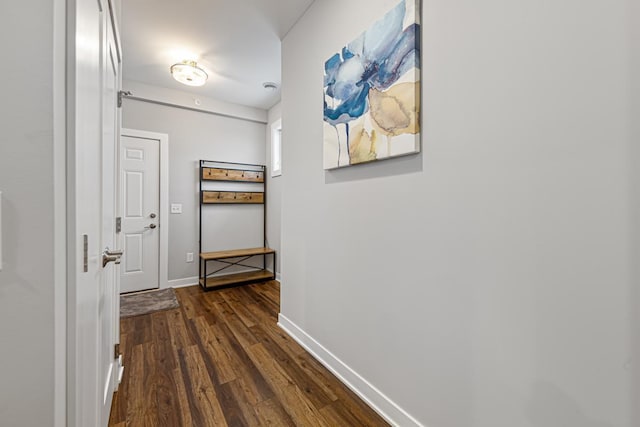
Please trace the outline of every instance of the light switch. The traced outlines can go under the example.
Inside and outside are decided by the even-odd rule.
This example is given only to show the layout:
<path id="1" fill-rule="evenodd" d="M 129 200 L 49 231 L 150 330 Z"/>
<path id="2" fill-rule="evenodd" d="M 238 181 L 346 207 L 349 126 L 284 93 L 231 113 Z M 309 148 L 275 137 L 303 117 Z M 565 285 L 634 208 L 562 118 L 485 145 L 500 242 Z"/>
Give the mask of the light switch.
<path id="1" fill-rule="evenodd" d="M 181 214 L 182 212 L 182 204 L 171 204 L 171 213 L 174 214 Z"/>

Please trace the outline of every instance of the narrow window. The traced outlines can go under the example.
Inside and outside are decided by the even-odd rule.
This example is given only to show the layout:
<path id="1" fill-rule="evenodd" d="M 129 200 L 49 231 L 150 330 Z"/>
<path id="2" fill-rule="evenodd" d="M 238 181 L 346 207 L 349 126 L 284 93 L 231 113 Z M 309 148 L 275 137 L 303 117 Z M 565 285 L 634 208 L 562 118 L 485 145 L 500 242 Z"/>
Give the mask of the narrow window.
<path id="1" fill-rule="evenodd" d="M 282 130 L 281 119 L 272 124 L 271 129 L 271 177 L 280 176 L 282 173 Z"/>

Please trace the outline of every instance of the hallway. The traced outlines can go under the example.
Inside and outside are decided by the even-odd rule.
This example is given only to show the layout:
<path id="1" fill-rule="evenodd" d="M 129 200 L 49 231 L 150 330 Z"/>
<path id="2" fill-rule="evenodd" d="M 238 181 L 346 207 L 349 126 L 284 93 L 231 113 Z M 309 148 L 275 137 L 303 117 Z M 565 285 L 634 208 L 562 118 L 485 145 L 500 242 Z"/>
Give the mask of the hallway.
<path id="1" fill-rule="evenodd" d="M 110 426 L 265 426 L 387 426 L 386 422 L 365 404 L 277 326 L 280 290 L 278 282 L 261 283 L 204 293 L 199 286 L 175 289 L 181 308 L 121 320 L 121 351 L 124 356 L 125 373 L 119 390 L 114 397 Z"/>

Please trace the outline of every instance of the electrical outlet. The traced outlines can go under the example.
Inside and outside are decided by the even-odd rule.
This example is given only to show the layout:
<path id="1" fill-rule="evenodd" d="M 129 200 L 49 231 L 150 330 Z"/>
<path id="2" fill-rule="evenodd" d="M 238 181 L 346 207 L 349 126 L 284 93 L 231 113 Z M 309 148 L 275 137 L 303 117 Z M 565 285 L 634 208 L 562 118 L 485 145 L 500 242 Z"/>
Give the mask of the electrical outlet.
<path id="1" fill-rule="evenodd" d="M 174 214 L 181 214 L 182 212 L 182 204 L 171 204 L 171 213 Z"/>
<path id="2" fill-rule="evenodd" d="M 187 263 L 191 263 L 194 262 L 194 253 L 187 253 L 186 256 L 186 261 Z"/>

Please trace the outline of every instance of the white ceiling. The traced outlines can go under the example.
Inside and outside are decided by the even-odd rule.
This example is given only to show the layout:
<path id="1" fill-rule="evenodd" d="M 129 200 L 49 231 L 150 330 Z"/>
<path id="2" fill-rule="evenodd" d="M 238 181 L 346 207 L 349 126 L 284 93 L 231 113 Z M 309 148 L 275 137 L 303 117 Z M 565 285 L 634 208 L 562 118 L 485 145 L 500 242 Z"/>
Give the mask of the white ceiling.
<path id="1" fill-rule="evenodd" d="M 281 58 L 280 41 L 314 0 L 123 0 L 121 31 L 123 51 L 123 78 L 157 86 L 185 91 L 220 100 L 264 109 L 268 109 L 279 100 L 280 91 L 268 92 L 261 86 L 265 82 L 274 82 L 280 85 L 281 77 Z M 168 69 L 174 63 L 194 59 L 210 76 L 204 87 L 188 87 L 173 80 Z"/>

